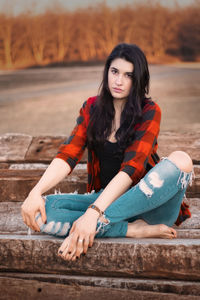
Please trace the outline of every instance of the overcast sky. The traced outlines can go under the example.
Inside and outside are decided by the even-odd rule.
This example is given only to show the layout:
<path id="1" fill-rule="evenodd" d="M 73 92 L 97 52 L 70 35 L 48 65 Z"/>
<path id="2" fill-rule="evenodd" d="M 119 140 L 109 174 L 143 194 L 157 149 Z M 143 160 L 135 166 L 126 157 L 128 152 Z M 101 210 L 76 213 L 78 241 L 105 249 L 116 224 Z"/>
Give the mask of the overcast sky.
<path id="1" fill-rule="evenodd" d="M 60 3 L 65 7 L 70 10 L 73 10 L 77 8 L 82 8 L 86 7 L 90 5 L 94 5 L 103 2 L 103 0 L 0 0 L 0 11 L 3 12 L 7 12 L 12 13 L 16 15 L 22 12 L 31 11 L 38 13 L 44 12 L 46 8 L 52 8 L 56 7 L 56 3 Z M 159 0 L 160 3 L 167 6 L 172 6 L 176 3 L 177 3 L 182 6 L 190 4 L 194 2 L 196 0 Z M 114 7 L 120 5 L 131 4 L 135 2 L 141 2 L 143 1 L 133 0 L 104 0 L 107 4 L 109 6 Z M 148 2 L 152 2 L 154 0 L 152 0 Z"/>

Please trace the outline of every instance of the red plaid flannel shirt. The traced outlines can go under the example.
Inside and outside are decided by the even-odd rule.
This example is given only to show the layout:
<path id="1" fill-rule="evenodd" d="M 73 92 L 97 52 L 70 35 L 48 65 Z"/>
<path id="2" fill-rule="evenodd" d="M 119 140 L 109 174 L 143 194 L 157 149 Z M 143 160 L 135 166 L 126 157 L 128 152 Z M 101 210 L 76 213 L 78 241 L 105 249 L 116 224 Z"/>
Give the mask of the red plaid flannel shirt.
<path id="1" fill-rule="evenodd" d="M 157 140 L 160 128 L 161 112 L 159 106 L 151 100 L 146 99 L 143 108 L 143 114 L 142 121 L 135 125 L 135 138 L 131 145 L 125 150 L 124 157 L 120 170 L 126 172 L 131 178 L 133 182 L 133 186 L 139 182 L 149 170 L 159 162 L 159 158 L 156 152 L 158 147 Z M 70 136 L 59 148 L 56 158 L 61 158 L 71 166 L 71 172 L 78 162 L 79 163 L 87 144 L 87 127 L 89 123 L 91 112 L 97 98 L 98 97 L 92 97 L 85 101 L 80 111 L 79 117 L 77 119 L 76 125 Z M 100 178 L 100 170 L 99 161 L 94 151 L 88 150 L 88 161 L 87 165 L 88 173 L 88 178 L 87 191 L 90 192 L 93 190 L 97 191 L 101 189 Z M 185 219 L 190 216 L 189 210 L 184 208 L 185 210 L 181 209 L 176 224 L 178 225 Z"/>

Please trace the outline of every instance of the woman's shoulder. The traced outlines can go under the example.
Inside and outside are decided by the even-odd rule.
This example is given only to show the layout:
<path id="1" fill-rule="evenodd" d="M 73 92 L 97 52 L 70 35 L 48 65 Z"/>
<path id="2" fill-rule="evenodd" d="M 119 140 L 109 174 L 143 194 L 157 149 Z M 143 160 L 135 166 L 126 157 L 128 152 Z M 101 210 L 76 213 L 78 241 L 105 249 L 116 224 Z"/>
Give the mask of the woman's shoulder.
<path id="1" fill-rule="evenodd" d="M 82 114 L 86 117 L 84 118 L 90 118 L 90 117 L 94 110 L 95 104 L 97 100 L 97 96 L 92 96 L 94 97 L 89 97 L 83 104 L 81 110 Z"/>
<path id="2" fill-rule="evenodd" d="M 93 97 L 89 97 L 83 104 L 83 107 L 88 106 L 89 106 L 89 107 L 94 105 L 95 104 L 97 100 L 97 96 L 91 96 Z"/>
<path id="3" fill-rule="evenodd" d="M 147 112 L 145 111 L 153 110 L 161 113 L 161 110 L 157 102 L 153 101 L 152 98 L 145 98 L 143 104 L 143 113 Z"/>

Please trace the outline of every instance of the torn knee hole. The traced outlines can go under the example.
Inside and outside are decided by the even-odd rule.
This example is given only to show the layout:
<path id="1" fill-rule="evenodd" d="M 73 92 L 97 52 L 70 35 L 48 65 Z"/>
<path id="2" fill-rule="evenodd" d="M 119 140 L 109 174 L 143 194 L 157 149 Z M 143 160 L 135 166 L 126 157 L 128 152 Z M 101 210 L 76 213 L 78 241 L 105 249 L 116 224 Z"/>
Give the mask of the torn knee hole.
<path id="1" fill-rule="evenodd" d="M 144 180 L 141 180 L 139 184 L 139 187 L 142 192 L 148 197 L 151 197 L 153 193 L 153 190 L 149 187 L 147 185 Z"/>
<path id="2" fill-rule="evenodd" d="M 158 173 L 154 172 L 151 172 L 148 176 L 149 181 L 152 185 L 153 186 L 158 188 L 162 186 L 164 181 L 165 180 L 161 180 Z"/>
<path id="3" fill-rule="evenodd" d="M 160 178 L 158 173 L 156 172 L 151 172 L 148 176 L 148 180 L 152 187 L 158 188 L 162 187 L 162 186 L 164 182 L 165 181 Z M 139 187 L 140 189 L 146 196 L 151 197 L 153 194 L 153 189 L 147 185 L 145 181 L 143 180 L 145 179 L 142 179 L 139 184 Z"/>

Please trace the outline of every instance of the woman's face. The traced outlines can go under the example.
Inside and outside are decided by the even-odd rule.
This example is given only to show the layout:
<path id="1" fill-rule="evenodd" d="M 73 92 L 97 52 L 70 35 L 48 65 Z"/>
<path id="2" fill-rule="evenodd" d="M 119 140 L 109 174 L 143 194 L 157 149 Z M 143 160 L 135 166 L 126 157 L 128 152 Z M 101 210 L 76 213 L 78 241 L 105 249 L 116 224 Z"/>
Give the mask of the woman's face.
<path id="1" fill-rule="evenodd" d="M 132 86 L 132 82 L 133 72 L 134 67 L 132 63 L 125 60 L 126 59 L 119 58 L 115 58 L 112 62 L 109 68 L 108 73 L 108 85 L 110 92 L 114 99 L 126 99 L 128 96 L 130 92 Z"/>

